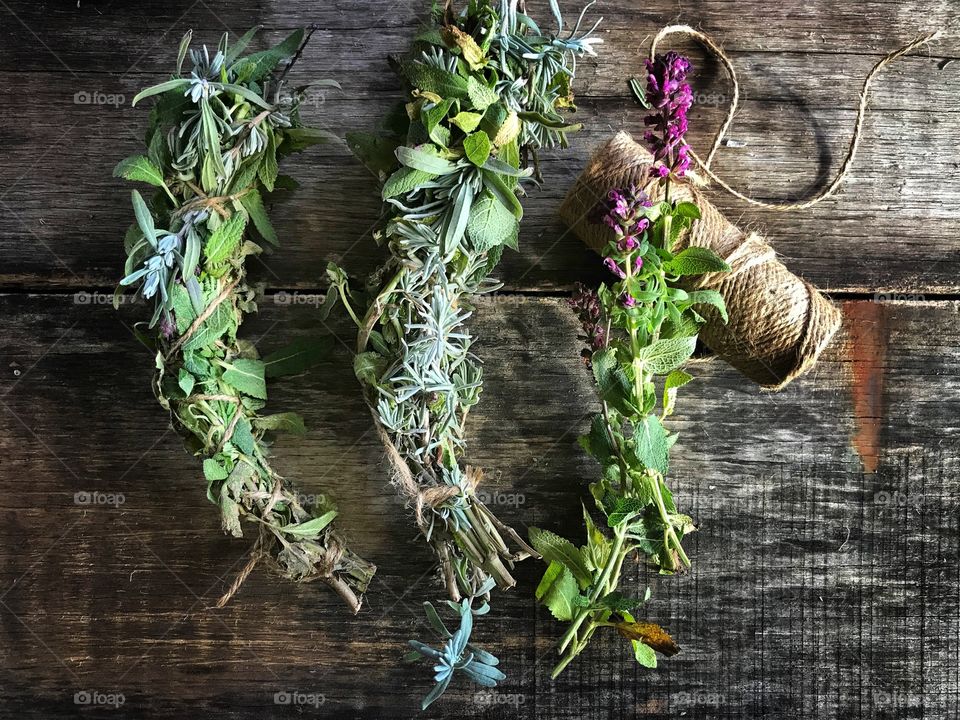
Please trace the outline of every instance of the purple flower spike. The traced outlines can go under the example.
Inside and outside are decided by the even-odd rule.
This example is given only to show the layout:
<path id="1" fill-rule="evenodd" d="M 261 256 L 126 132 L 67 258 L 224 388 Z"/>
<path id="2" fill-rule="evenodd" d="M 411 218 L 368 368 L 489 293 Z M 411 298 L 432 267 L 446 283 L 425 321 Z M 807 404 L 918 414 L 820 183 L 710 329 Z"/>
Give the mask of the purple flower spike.
<path id="1" fill-rule="evenodd" d="M 636 301 L 630 294 L 625 292 L 621 297 L 621 302 L 623 306 L 627 308 L 631 308 L 636 305 Z"/>
<path id="2" fill-rule="evenodd" d="M 686 114 L 693 102 L 693 94 L 690 86 L 685 80 L 691 66 L 688 60 L 675 52 L 671 51 L 646 62 L 646 68 L 648 72 L 647 99 L 654 111 L 643 120 L 650 129 L 643 135 L 656 161 L 651 171 L 654 177 L 664 178 L 672 174 L 679 177 L 684 175 L 689 166 L 687 146 L 684 139 L 688 126 Z"/>
<path id="3" fill-rule="evenodd" d="M 643 265 L 643 258 L 639 256 L 635 258 L 634 267 L 634 272 L 637 272 L 642 269 Z"/>

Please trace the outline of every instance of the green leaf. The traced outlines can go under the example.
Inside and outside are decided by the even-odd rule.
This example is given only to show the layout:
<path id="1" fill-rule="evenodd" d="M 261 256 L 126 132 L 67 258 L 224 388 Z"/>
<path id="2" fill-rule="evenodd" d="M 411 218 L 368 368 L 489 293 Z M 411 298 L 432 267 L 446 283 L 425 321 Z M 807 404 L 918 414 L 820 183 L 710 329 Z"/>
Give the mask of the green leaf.
<path id="1" fill-rule="evenodd" d="M 686 248 L 669 261 L 663 264 L 663 269 L 669 275 L 685 276 L 730 271 L 730 266 L 711 250 L 707 248 L 694 246 Z"/>
<path id="2" fill-rule="evenodd" d="M 330 510 L 322 515 L 302 523 L 288 524 L 278 529 L 282 532 L 301 537 L 315 537 L 328 525 L 334 520 L 338 513 L 334 510 Z"/>
<path id="3" fill-rule="evenodd" d="M 261 236 L 268 242 L 275 246 L 278 245 L 278 239 L 275 231 L 270 221 L 263 203 L 262 197 L 257 189 L 253 188 L 240 197 L 240 202 L 249 215 L 254 225 Z"/>
<path id="4" fill-rule="evenodd" d="M 661 339 L 641 348 L 635 357 L 642 362 L 653 372 L 657 374 L 665 374 L 678 367 L 692 355 L 696 346 L 696 336 L 689 337 Z"/>
<path id="5" fill-rule="evenodd" d="M 258 170 L 258 175 L 266 190 L 271 193 L 274 189 L 274 185 L 279 171 L 277 159 L 277 138 L 275 132 L 267 131 L 267 146 L 263 153 L 263 160 Z"/>
<path id="6" fill-rule="evenodd" d="M 304 37 L 304 29 L 298 29 L 276 46 L 267 50 L 250 55 L 237 61 L 233 68 L 237 75 L 238 82 L 259 81 L 274 70 L 281 61 L 293 57 L 302 44 Z"/>
<path id="7" fill-rule="evenodd" d="M 313 367 L 326 358 L 332 349 L 333 342 L 330 336 L 317 336 L 297 339 L 285 348 L 269 354 L 264 357 L 265 377 L 270 378 L 282 377 L 300 374 Z"/>
<path id="8" fill-rule="evenodd" d="M 229 219 L 218 227 L 208 238 L 204 252 L 207 268 L 215 266 L 226 260 L 239 246 L 247 221 L 245 216 L 240 213 L 234 213 Z"/>
<path id="9" fill-rule="evenodd" d="M 676 204 L 673 209 L 673 215 L 676 217 L 680 217 L 692 220 L 701 218 L 701 213 L 699 207 L 694 203 L 686 201 L 681 201 Z"/>
<path id="10" fill-rule="evenodd" d="M 466 82 L 466 95 L 475 109 L 484 110 L 500 99 L 498 94 L 488 86 L 478 81 L 475 77 L 471 76 Z"/>
<path id="11" fill-rule="evenodd" d="M 402 165 L 436 175 L 444 175 L 452 173 L 457 170 L 457 166 L 449 161 L 438 156 L 435 151 L 430 153 L 426 149 L 401 146 L 396 149 L 396 156 Z"/>
<path id="12" fill-rule="evenodd" d="M 144 236 L 155 249 L 158 243 L 156 233 L 153 217 L 148 208 L 141 195 L 137 190 L 133 190 L 131 194 L 131 199 L 133 206 L 137 223 Z"/>
<path id="13" fill-rule="evenodd" d="M 484 187 L 488 190 L 506 207 L 511 210 L 512 214 L 516 217 L 518 221 L 523 218 L 523 208 L 515 194 L 513 185 L 507 185 L 502 178 L 499 173 L 485 169 L 481 169 Z"/>
<path id="14" fill-rule="evenodd" d="M 491 149 L 491 142 L 489 137 L 484 131 L 477 131 L 467 136 L 464 140 L 464 150 L 467 157 L 474 165 L 481 166 L 486 162 L 490 155 Z"/>
<path id="15" fill-rule="evenodd" d="M 327 143 L 334 137 L 331 133 L 317 128 L 307 127 L 284 128 L 280 132 L 281 139 L 277 149 L 278 155 L 283 156 L 302 151 L 315 145 Z M 279 187 L 279 183 L 274 184 Z"/>
<path id="16" fill-rule="evenodd" d="M 233 361 L 223 373 L 222 379 L 231 386 L 240 392 L 259 399 L 266 399 L 265 367 L 263 362 L 258 360 L 240 358 Z"/>
<path id="17" fill-rule="evenodd" d="M 442 146 L 446 146 L 449 141 L 449 130 L 440 124 L 446 117 L 454 101 L 454 98 L 446 98 L 428 108 L 422 109 L 420 115 L 429 137 L 435 142 Z"/>
<path id="18" fill-rule="evenodd" d="M 239 419 L 235 426 L 231 441 L 234 445 L 247 455 L 254 455 L 256 447 L 256 442 L 252 434 L 252 427 L 248 418 L 244 416 Z M 239 406 L 235 412 L 242 412 Z M 246 463 L 241 464 L 246 466 Z"/>
<path id="19" fill-rule="evenodd" d="M 195 383 L 195 378 L 190 372 L 183 368 L 180 368 L 178 378 L 178 384 L 185 396 L 190 396 L 193 390 Z"/>
<path id="20" fill-rule="evenodd" d="M 577 582 L 568 567 L 558 561 L 551 561 L 535 592 L 535 597 L 546 606 L 557 620 L 566 621 L 573 619 L 574 605 L 579 594 Z"/>
<path id="21" fill-rule="evenodd" d="M 723 297 L 718 291 L 710 289 L 689 291 L 687 302 L 691 305 L 709 305 L 717 309 L 724 323 L 728 322 L 728 315 Z"/>
<path id="22" fill-rule="evenodd" d="M 460 76 L 437 67 L 418 62 L 405 63 L 401 68 L 401 72 L 413 86 L 423 92 L 430 92 L 445 98 L 464 99 L 468 97 L 468 81 Z"/>
<path id="23" fill-rule="evenodd" d="M 354 359 L 354 370 L 355 374 L 360 381 L 366 385 L 375 386 L 378 384 L 380 377 L 386 368 L 385 359 L 379 353 L 372 351 L 366 351 L 356 355 Z"/>
<path id="24" fill-rule="evenodd" d="M 635 78 L 631 78 L 628 82 L 632 94 L 636 101 L 643 107 L 649 109 L 651 106 L 646 97 L 646 88 L 645 83 Z"/>
<path id="25" fill-rule="evenodd" d="M 483 116 L 482 114 L 468 111 L 461 111 L 450 120 L 450 123 L 461 129 L 465 133 L 471 133 L 477 128 Z"/>
<path id="26" fill-rule="evenodd" d="M 214 482 L 226 479 L 228 476 L 226 469 L 218 462 L 212 458 L 208 458 L 203 461 L 203 470 L 205 478 L 208 482 Z"/>
<path id="27" fill-rule="evenodd" d="M 641 512 L 650 505 L 650 499 L 631 497 L 627 498 L 621 497 L 617 497 L 608 515 L 608 526 L 614 528 Z"/>
<path id="28" fill-rule="evenodd" d="M 191 81 L 187 79 L 173 79 L 145 89 L 135 95 L 131 103 L 131 107 L 135 106 L 138 102 L 144 98 L 168 92 L 174 90 L 184 89 L 189 86 Z"/>
<path id="29" fill-rule="evenodd" d="M 641 600 L 627 597 L 617 591 L 613 591 L 602 598 L 597 602 L 600 606 L 611 610 L 618 613 L 631 610 L 643 604 Z"/>
<path id="30" fill-rule="evenodd" d="M 253 426 L 258 429 L 262 430 L 291 432 L 297 434 L 305 434 L 306 428 L 303 419 L 299 414 L 292 412 L 284 412 L 258 417 L 253 420 Z"/>
<path id="31" fill-rule="evenodd" d="M 514 215 L 489 193 L 485 193 L 472 207 L 467 227 L 467 232 L 476 250 L 485 251 L 495 246 L 508 243 L 516 236 L 518 224 Z"/>
<path id="32" fill-rule="evenodd" d="M 640 641 L 632 640 L 631 643 L 633 647 L 636 661 L 642 666 L 653 669 L 657 667 L 657 660 L 655 651 L 652 648 Z"/>
<path id="33" fill-rule="evenodd" d="M 672 444 L 659 418 L 654 415 L 647 415 L 641 422 L 636 425 L 632 446 L 636 458 L 644 467 L 656 470 L 665 476 L 667 472 L 669 460 L 669 449 Z"/>
<path id="34" fill-rule="evenodd" d="M 398 144 L 395 140 L 376 134 L 364 132 L 347 132 L 346 139 L 348 146 L 357 158 L 372 172 L 381 177 L 396 167 L 397 161 L 395 153 Z"/>
<path id="35" fill-rule="evenodd" d="M 383 187 L 382 192 L 382 198 L 386 200 L 393 197 L 405 195 L 420 186 L 436 177 L 436 175 L 431 173 L 409 167 L 402 167 L 391 175 Z"/>
<path id="36" fill-rule="evenodd" d="M 638 410 L 631 402 L 633 388 L 625 372 L 616 359 L 616 355 L 614 349 L 605 349 L 593 354 L 591 361 L 593 371 L 601 399 L 616 410 L 628 416 L 638 414 Z"/>
<path id="37" fill-rule="evenodd" d="M 121 160 L 115 167 L 112 174 L 116 177 L 122 177 L 129 180 L 145 182 L 156 187 L 165 187 L 165 181 L 162 173 L 146 156 L 138 155 Z"/>
<path id="38" fill-rule="evenodd" d="M 674 370 L 667 375 L 664 385 L 663 396 L 663 416 L 666 417 L 673 413 L 678 389 L 691 381 L 693 376 L 681 370 Z"/>
<path id="39" fill-rule="evenodd" d="M 585 563 L 582 552 L 569 541 L 547 530 L 531 527 L 528 534 L 531 544 L 543 557 L 547 561 L 558 561 L 570 569 L 582 589 L 586 588 L 592 581 L 592 576 Z"/>
<path id="40" fill-rule="evenodd" d="M 580 437 L 578 441 L 582 448 L 603 465 L 608 464 L 614 456 L 615 449 L 611 442 L 610 436 L 604 416 L 598 413 L 592 417 L 590 433 Z"/>

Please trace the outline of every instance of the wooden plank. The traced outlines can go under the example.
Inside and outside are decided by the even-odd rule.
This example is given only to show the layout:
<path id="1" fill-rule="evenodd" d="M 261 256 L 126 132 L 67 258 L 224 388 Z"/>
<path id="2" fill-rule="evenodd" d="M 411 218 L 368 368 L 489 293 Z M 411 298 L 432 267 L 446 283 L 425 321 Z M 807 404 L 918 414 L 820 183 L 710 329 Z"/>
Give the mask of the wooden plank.
<path id="1" fill-rule="evenodd" d="M 5 134 L 5 164 L 0 170 L 0 285 L 11 288 L 111 286 L 122 272 L 121 238 L 131 216 L 126 201 L 129 185 L 109 177 L 117 159 L 138 151 L 147 111 L 127 106 L 134 93 L 169 72 L 171 43 L 187 27 L 196 26 L 198 38 L 213 42 L 220 31 L 258 21 L 268 24 L 267 39 L 307 19 L 322 26 L 296 74 L 303 79 L 333 76 L 344 82 L 344 93 L 319 93 L 305 115 L 340 137 L 351 128 L 372 128 L 399 93 L 383 57 L 403 50 L 424 9 L 412 0 L 357 13 L 357 3 L 284 4 L 283 8 L 147 2 L 137 18 L 86 2 L 79 9 L 10 4 L 0 30 L 7 51 L 0 60 L 0 80 L 11 96 L 30 100 L 0 107 Z M 913 57 L 889 69 L 878 83 L 875 110 L 866 123 L 860 157 L 842 195 L 812 210 L 786 214 L 758 211 L 717 193 L 716 204 L 746 225 L 762 227 L 793 269 L 829 291 L 852 293 L 897 292 L 934 296 L 957 293 L 960 179 L 953 139 L 960 131 L 960 113 L 956 112 L 957 63 L 938 69 L 942 57 L 959 52 L 954 39 L 934 46 L 931 57 Z M 917 13 L 898 13 L 890 2 L 867 3 L 862 20 L 850 27 L 849 10 L 820 1 L 798 10 L 784 5 L 753 14 L 740 3 L 732 16 L 729 3 L 702 2 L 691 15 L 732 49 L 746 100 L 731 133 L 745 148 L 724 148 L 716 166 L 735 186 L 762 199 L 786 200 L 810 195 L 836 171 L 846 149 L 860 80 L 878 56 L 917 33 Z M 641 134 L 642 114 L 625 96 L 624 79 L 637 71 L 645 36 L 675 15 L 675 7 L 656 3 L 639 12 L 622 3 L 595 9 L 605 16 L 601 58 L 581 63 L 581 116 L 587 127 L 567 153 L 548 153 L 544 160 L 545 186 L 527 198 L 520 254 L 507 253 L 500 273 L 509 290 L 567 290 L 589 266 L 589 255 L 555 218 L 558 203 L 594 147 L 619 128 Z M 288 243 L 260 274 L 272 288 L 314 289 L 329 258 L 343 259 L 358 274 L 366 273 L 380 258 L 367 233 L 379 211 L 373 179 L 337 144 L 292 161 L 288 166 L 304 187 L 277 211 L 277 226 Z M 697 53 L 696 91 L 703 102 L 692 115 L 692 143 L 702 149 L 721 120 L 729 91 L 718 67 Z M 943 0 L 923 9 L 924 28 L 948 18 L 948 2 Z"/>
<path id="2" fill-rule="evenodd" d="M 547 680 L 551 645 L 561 629 L 531 598 L 540 567 L 521 565 L 517 590 L 497 595 L 493 615 L 478 625 L 477 640 L 499 654 L 509 677 L 492 700 L 467 684 L 455 684 L 429 717 L 605 718 L 642 716 L 752 719 L 761 717 L 952 718 L 960 713 L 956 658 L 960 645 L 957 418 L 960 414 L 960 303 L 847 303 L 848 326 L 812 374 L 777 395 L 762 392 L 719 362 L 698 363 L 673 425 L 681 433 L 671 474 L 677 498 L 701 524 L 688 547 L 695 566 L 687 576 L 662 579 L 633 567 L 629 580 L 656 585 L 649 616 L 674 632 L 684 651 L 653 672 L 637 667 L 614 638 L 603 638 L 557 682 Z M 362 615 L 350 619 L 323 588 L 291 586 L 257 570 L 225 611 L 206 610 L 228 582 L 247 545 L 221 536 L 214 510 L 205 500 L 196 462 L 185 454 L 149 390 L 151 359 L 124 327 L 143 317 L 143 306 L 125 307 L 118 316 L 100 296 L 80 303 L 72 294 L 0 295 L 0 390 L 6 431 L 0 435 L 0 656 L 4 711 L 22 717 L 75 717 L 74 692 L 123 693 L 123 717 L 285 717 L 289 708 L 274 705 L 275 692 L 324 695 L 323 705 L 301 707 L 320 716 L 409 718 L 428 683 L 429 668 L 411 672 L 397 661 L 407 637 L 426 634 L 418 604 L 438 597 L 429 557 L 385 479 L 345 346 L 316 372 L 271 390 L 271 406 L 304 413 L 310 434 L 276 442 L 277 466 L 309 492 L 328 488 L 338 499 L 356 549 L 382 567 Z M 561 300 L 504 295 L 480 301 L 475 326 L 488 384 L 471 422 L 470 460 L 489 471 L 487 490 L 500 498 L 495 510 L 520 528 L 535 524 L 575 537 L 580 532 L 579 503 L 596 468 L 573 442 L 596 406 L 589 377 L 578 361 L 575 321 Z M 246 330 L 266 349 L 319 329 L 315 309 L 268 300 Z M 123 505 L 76 506 L 75 492 L 123 494 Z M 876 474 L 862 472 L 867 457 L 875 457 Z M 348 341 L 347 326 L 333 326 Z"/>

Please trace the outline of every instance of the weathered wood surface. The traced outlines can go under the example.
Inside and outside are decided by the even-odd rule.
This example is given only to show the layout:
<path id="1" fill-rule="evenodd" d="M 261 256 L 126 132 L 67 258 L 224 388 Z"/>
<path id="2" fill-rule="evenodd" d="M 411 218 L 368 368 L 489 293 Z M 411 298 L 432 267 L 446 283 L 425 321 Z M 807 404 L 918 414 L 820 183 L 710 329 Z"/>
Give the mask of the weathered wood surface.
<path id="1" fill-rule="evenodd" d="M 426 632 L 419 605 L 438 596 L 432 560 L 386 480 L 345 345 L 317 372 L 271 390 L 271 407 L 304 413 L 311 432 L 277 442 L 278 466 L 306 491 L 332 491 L 357 550 L 381 566 L 361 616 L 351 619 L 323 587 L 296 587 L 257 570 L 226 610 L 209 610 L 244 560 L 247 543 L 223 537 L 194 459 L 186 455 L 148 389 L 152 360 L 128 332 L 145 307 L 110 308 L 104 294 L 121 273 L 121 237 L 130 217 L 127 184 L 109 177 L 116 160 L 138 150 L 147 110 L 128 106 L 134 92 L 168 73 L 175 41 L 190 26 L 205 42 L 260 22 L 271 39 L 300 24 L 320 26 L 296 76 L 338 78 L 344 92 L 318 96 L 306 115 L 335 133 L 371 127 L 399 93 L 383 56 L 403 49 L 426 10 L 422 0 L 237 2 L 197 0 L 57 3 L 0 2 L 0 139 L 0 415 L 0 717 L 412 717 L 429 680 L 427 667 L 412 672 L 398 663 L 406 639 Z M 719 362 L 698 364 L 674 424 L 682 433 L 673 471 L 677 497 L 701 525 L 690 541 L 692 573 L 662 580 L 634 567 L 630 580 L 655 584 L 650 617 L 670 628 L 684 649 L 654 672 L 639 669 L 613 637 L 598 643 L 556 683 L 547 678 L 558 625 L 531 600 L 541 568 L 528 561 L 518 569 L 519 588 L 500 595 L 476 637 L 499 654 L 510 677 L 494 698 L 458 683 L 424 717 L 613 718 L 954 718 L 960 716 L 960 523 L 957 450 L 960 380 L 958 278 L 960 85 L 959 43 L 954 37 L 892 67 L 880 79 L 855 170 L 843 194 L 813 210 L 785 215 L 752 210 L 716 194 L 715 203 L 746 224 L 761 226 L 793 268 L 829 291 L 845 294 L 846 329 L 812 374 L 778 395 L 764 394 Z M 602 57 L 581 64 L 580 107 L 586 127 L 569 151 L 544 157 L 545 186 L 527 199 L 520 253 L 504 258 L 505 293 L 480 302 L 475 326 L 488 381 L 471 421 L 470 460 L 486 469 L 498 513 L 519 527 L 537 524 L 575 538 L 580 531 L 580 499 L 596 468 L 574 443 L 595 405 L 590 380 L 578 364 L 575 322 L 556 295 L 577 280 L 597 279 L 596 263 L 553 216 L 593 146 L 623 127 L 638 132 L 643 120 L 623 89 L 651 35 L 667 21 L 697 23 L 725 44 L 739 70 L 745 102 L 730 135 L 747 146 L 722 150 L 716 165 L 734 185 L 766 199 L 802 198 L 834 172 L 843 157 L 861 79 L 878 57 L 924 30 L 957 22 L 953 0 L 860 3 L 602 2 L 593 9 L 604 16 Z M 257 272 L 272 290 L 246 332 L 268 349 L 318 330 L 314 294 L 327 259 L 338 258 L 360 275 L 379 259 L 368 233 L 378 211 L 373 180 L 340 143 L 313 150 L 286 167 L 304 186 L 274 214 L 285 245 Z M 722 116 L 728 87 L 717 66 L 692 49 L 697 66 L 693 143 L 703 148 Z M 77 692 L 124 695 L 120 709 L 76 704 Z M 76 504 L 79 491 L 124 499 L 119 506 Z M 120 105 L 75 102 L 76 93 L 124 95 Z M 299 706 L 274 703 L 283 692 L 298 693 Z M 887 303 L 877 292 L 911 300 Z"/>
<path id="2" fill-rule="evenodd" d="M 185 454 L 149 390 L 151 359 L 126 328 L 144 309 L 126 307 L 119 318 L 106 304 L 77 305 L 66 295 L 8 295 L 1 298 L 4 415 L 0 624 L 3 706 L 19 716 L 72 717 L 74 692 L 123 693 L 125 717 L 283 716 L 272 695 L 286 691 L 323 694 L 319 717 L 410 717 L 428 674 L 397 666 L 404 640 L 425 631 L 418 604 L 437 597 L 430 558 L 386 481 L 344 346 L 318 371 L 290 384 L 276 383 L 270 406 L 303 412 L 312 431 L 277 443 L 278 466 L 307 492 L 333 491 L 356 549 L 382 568 L 360 617 L 350 619 L 324 588 L 293 586 L 256 571 L 228 609 L 210 611 L 248 545 L 222 536 L 194 460 Z M 493 615 L 479 625 L 478 639 L 498 649 L 511 678 L 501 688 L 502 699 L 524 703 L 516 717 L 718 717 L 950 718 L 960 712 L 956 667 L 960 621 L 957 452 L 960 379 L 958 303 L 902 304 L 850 302 L 846 314 L 873 328 L 852 348 L 845 333 L 811 375 L 777 395 L 764 393 L 719 362 L 698 364 L 674 425 L 681 433 L 673 471 L 676 495 L 701 525 L 689 547 L 695 565 L 689 575 L 663 580 L 632 570 L 656 585 L 650 615 L 673 630 L 685 651 L 651 672 L 637 667 L 618 640 L 605 638 L 555 683 L 546 678 L 558 625 L 531 600 L 540 567 L 521 565 L 519 588 L 498 596 Z M 491 471 L 486 490 L 502 500 L 497 510 L 508 522 L 579 534 L 579 501 L 596 468 L 574 443 L 595 405 L 590 380 L 579 362 L 575 323 L 561 300 L 508 297 L 480 303 L 476 327 L 490 380 L 472 424 L 471 460 Z M 316 329 L 315 310 L 274 305 L 268 299 L 249 331 L 266 349 Z M 470 685 L 456 685 L 428 717 L 511 717 L 512 708 L 493 707 Z M 75 492 L 123 495 L 123 505 L 77 506 Z M 872 456 L 877 473 L 861 471 Z"/>
<path id="3" fill-rule="evenodd" d="M 315 23 L 321 26 L 294 77 L 334 77 L 343 83 L 343 92 L 321 92 L 304 115 L 341 138 L 349 128 L 373 128 L 399 93 L 384 56 L 403 50 L 426 11 L 423 0 L 356 2 L 216 3 L 192 2 L 137 2 L 135 11 L 102 3 L 11 3 L 0 17 L 0 79 L 9 99 L 0 109 L 5 161 L 0 171 L 0 251 L 4 260 L 0 280 L 7 287 L 111 286 L 121 274 L 121 258 L 109 238 L 121 237 L 129 221 L 124 182 L 109 176 L 117 158 L 139 151 L 147 110 L 128 106 L 135 92 L 169 74 L 176 39 L 191 26 L 198 40 L 215 43 L 221 32 L 263 23 L 269 39 L 298 24 Z M 847 8 L 822 0 L 802 8 L 701 1 L 681 10 L 668 3 L 646 3 L 642 13 L 629 3 L 600 2 L 590 13 L 605 16 L 600 33 L 606 42 L 598 59 L 582 62 L 577 88 L 584 129 L 568 151 L 545 156 L 546 185 L 528 199 L 520 253 L 505 258 L 501 274 L 510 289 L 567 288 L 581 276 L 587 253 L 555 217 L 560 200 L 593 148 L 619 128 L 642 133 L 642 113 L 627 97 L 625 79 L 638 72 L 648 39 L 663 23 L 677 19 L 701 25 L 727 46 L 739 70 L 745 101 L 729 136 L 747 145 L 721 151 L 716 168 L 738 188 L 764 199 L 788 200 L 809 195 L 836 171 L 845 153 L 862 78 L 879 56 L 956 16 L 950 0 L 913 4 L 874 2 Z M 876 83 L 877 95 L 865 128 L 860 158 L 841 196 L 810 210 L 783 215 L 752 209 L 717 193 L 715 203 L 745 224 L 765 227 L 778 250 L 799 273 L 828 290 L 849 292 L 910 291 L 933 295 L 957 293 L 960 178 L 955 140 L 960 134 L 960 63 L 941 64 L 960 50 L 956 37 L 890 67 Z M 379 256 L 367 233 L 379 210 L 374 181 L 341 143 L 312 151 L 290 170 L 304 185 L 277 222 L 281 235 L 295 240 L 259 274 L 274 287 L 314 288 L 329 257 L 343 258 L 358 275 L 371 269 Z M 705 147 L 722 118 L 731 92 L 719 67 L 694 49 L 698 103 L 691 120 L 694 147 Z"/>

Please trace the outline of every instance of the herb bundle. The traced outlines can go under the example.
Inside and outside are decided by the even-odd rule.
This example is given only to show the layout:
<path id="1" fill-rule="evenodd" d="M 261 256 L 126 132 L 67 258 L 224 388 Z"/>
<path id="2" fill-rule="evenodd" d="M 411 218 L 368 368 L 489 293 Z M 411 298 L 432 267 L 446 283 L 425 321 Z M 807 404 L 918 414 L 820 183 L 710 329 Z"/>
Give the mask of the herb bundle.
<path id="1" fill-rule="evenodd" d="M 577 55 L 594 54 L 593 47 L 599 41 L 580 31 L 580 22 L 563 38 L 546 34 L 511 0 L 472 0 L 456 15 L 449 5 L 434 14 L 433 25 L 418 35 L 412 54 L 392 64 L 408 86 L 408 101 L 389 118 L 382 135 L 350 134 L 347 139 L 364 162 L 384 179 L 385 220 L 376 238 L 390 250 L 390 257 L 368 282 L 366 311 L 354 312 L 362 300 L 349 289 L 346 274 L 332 265 L 329 272 L 359 330 L 355 368 L 390 459 L 394 482 L 415 508 L 418 527 L 439 557 L 443 579 L 451 600 L 484 598 L 476 612 L 484 612 L 491 587 L 511 588 L 513 562 L 535 553 L 514 530 L 502 524 L 474 493 L 481 473 L 463 464 L 466 417 L 482 391 L 482 374 L 478 359 L 472 355 L 467 296 L 494 290 L 500 285 L 489 278 L 505 247 L 516 249 L 521 207 L 518 197 L 521 183 L 533 176 L 537 149 L 567 145 L 567 133 L 580 126 L 567 123 L 562 114 L 573 107 L 571 88 Z M 563 22 L 555 2 L 550 2 L 560 29 Z"/>
<path id="2" fill-rule="evenodd" d="M 325 139 L 322 132 L 300 125 L 299 110 L 306 87 L 286 89 L 284 77 L 310 37 L 301 29 L 272 49 L 240 57 L 255 32 L 250 31 L 231 46 L 225 33 L 215 53 L 189 49 L 190 32 L 181 41 L 174 78 L 141 91 L 132 102 L 157 95 L 146 137 L 148 152 L 119 162 L 114 174 L 159 188 L 149 205 L 135 189 L 131 194 L 136 221 L 126 235 L 127 262 L 121 286 L 137 286 L 139 295 L 156 302 L 149 332 L 137 332 L 156 353 L 155 393 L 193 454 L 202 456 L 208 499 L 219 507 L 224 530 L 240 538 L 242 518 L 258 525 L 255 557 L 269 556 L 287 578 L 302 582 L 320 580 L 334 589 L 355 612 L 376 567 L 351 552 L 331 524 L 338 512 L 325 495 L 302 495 L 272 468 L 266 434 L 275 431 L 304 432 L 303 420 L 294 413 L 260 414 L 266 403 L 266 379 L 303 372 L 326 352 L 328 342 L 303 341 L 261 359 L 252 343 L 236 336 L 245 315 L 256 311 L 255 292 L 246 277 L 246 259 L 262 252 L 264 243 L 277 246 L 277 237 L 265 210 L 264 193 L 296 185 L 277 171 L 279 159 Z M 188 50 L 192 68 L 188 75 L 181 74 Z M 281 73 L 274 72 L 283 61 L 290 61 Z M 259 240 L 250 239 L 254 228 Z"/>
<path id="3" fill-rule="evenodd" d="M 644 136 L 654 157 L 645 187 L 613 188 L 598 206 L 594 219 L 613 230 L 616 237 L 605 246 L 603 264 L 616 280 L 593 291 L 581 286 L 571 303 L 581 319 L 588 349 L 584 351 L 597 385 L 602 411 L 592 418 L 590 433 L 580 439 L 582 447 L 602 465 L 601 478 L 590 485 L 591 494 L 606 523 L 605 533 L 585 508 L 586 544 L 580 547 L 546 530 L 531 528 L 530 541 L 549 564 L 535 595 L 557 619 L 570 623 L 557 648 L 561 658 L 553 671 L 554 678 L 583 651 L 598 628 L 609 627 L 631 642 L 638 663 L 655 668 L 657 651 L 670 656 L 679 650 L 671 638 L 657 625 L 636 621 L 632 613 L 649 599 L 649 589 L 643 598 L 630 597 L 618 591 L 624 560 L 637 550 L 667 575 L 690 564 L 681 541 L 695 527 L 691 518 L 678 512 L 666 480 L 670 450 L 678 435 L 667 431 L 663 421 L 673 413 L 678 390 L 693 378 L 680 368 L 695 350 L 698 328 L 706 321 L 697 308 L 711 307 L 725 319 L 724 298 L 715 290 L 683 289 L 692 276 L 729 271 L 729 266 L 709 248 L 691 246 L 675 252 L 680 237 L 701 214 L 696 204 L 670 198 L 670 181 L 684 176 L 689 164 L 689 151 L 684 138 L 692 93 L 685 79 L 690 67 L 686 58 L 671 52 L 648 61 L 646 91 L 638 84 L 632 86 L 651 110 L 645 121 L 649 129 Z"/>

